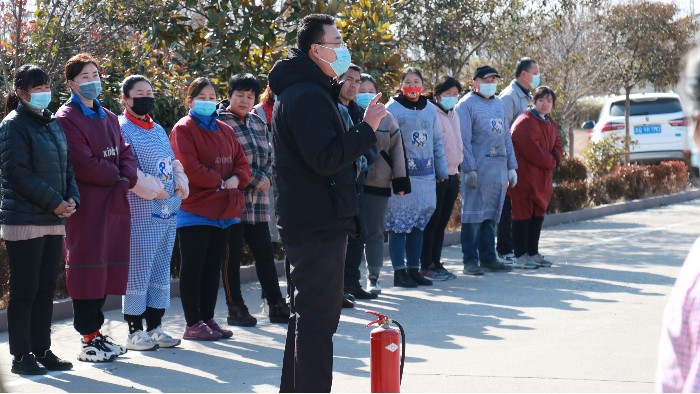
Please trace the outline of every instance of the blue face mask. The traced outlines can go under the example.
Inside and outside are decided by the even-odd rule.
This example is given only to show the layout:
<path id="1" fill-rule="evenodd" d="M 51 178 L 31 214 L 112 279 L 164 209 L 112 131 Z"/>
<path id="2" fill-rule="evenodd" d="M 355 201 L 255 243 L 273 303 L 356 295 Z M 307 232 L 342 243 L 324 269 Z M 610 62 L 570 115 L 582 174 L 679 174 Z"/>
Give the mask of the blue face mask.
<path id="1" fill-rule="evenodd" d="M 535 74 L 537 75 L 533 75 L 533 79 L 531 84 L 531 88 L 533 89 L 537 88 L 540 84 L 541 80 L 540 74 Z"/>
<path id="2" fill-rule="evenodd" d="M 329 62 L 323 59 L 319 59 L 329 64 L 338 77 L 343 74 L 349 69 L 349 67 L 352 63 L 351 59 L 351 55 L 349 51 L 346 47 L 335 48 L 331 48 L 320 45 L 319 46 L 329 49 L 333 49 L 336 55 L 336 60 L 333 62 Z"/>
<path id="3" fill-rule="evenodd" d="M 194 100 L 193 103 L 193 111 L 198 114 L 204 116 L 212 116 L 216 110 L 216 101 Z"/>
<path id="4" fill-rule="evenodd" d="M 442 97 L 441 95 L 441 99 L 440 104 L 448 111 L 454 108 L 458 101 L 458 97 Z"/>
<path id="5" fill-rule="evenodd" d="M 90 101 L 94 100 L 98 97 L 101 92 L 101 79 L 96 81 L 86 82 L 78 85 L 79 87 L 79 95 L 84 99 Z"/>
<path id="6" fill-rule="evenodd" d="M 375 94 L 373 93 L 358 93 L 356 97 L 356 101 L 361 107 L 366 109 L 369 105 L 372 99 L 374 98 Z"/>
<path id="7" fill-rule="evenodd" d="M 479 86 L 479 90 L 478 90 L 481 95 L 487 98 L 488 98 L 495 95 L 497 88 L 497 84 L 495 83 L 480 83 Z"/>
<path id="8" fill-rule="evenodd" d="M 47 108 L 51 101 L 51 92 L 35 92 L 30 94 L 31 98 L 28 104 L 32 109 L 39 110 L 43 110 Z"/>

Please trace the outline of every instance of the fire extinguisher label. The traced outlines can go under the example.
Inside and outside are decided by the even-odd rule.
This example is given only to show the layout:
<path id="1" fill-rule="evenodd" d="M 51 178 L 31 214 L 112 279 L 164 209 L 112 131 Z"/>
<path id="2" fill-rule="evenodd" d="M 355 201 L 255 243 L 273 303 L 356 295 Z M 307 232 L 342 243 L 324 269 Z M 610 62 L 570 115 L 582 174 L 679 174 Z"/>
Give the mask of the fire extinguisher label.
<path id="1" fill-rule="evenodd" d="M 393 343 L 392 343 L 385 347 L 385 348 L 393 353 L 394 352 L 399 349 L 399 346 L 397 344 Z"/>

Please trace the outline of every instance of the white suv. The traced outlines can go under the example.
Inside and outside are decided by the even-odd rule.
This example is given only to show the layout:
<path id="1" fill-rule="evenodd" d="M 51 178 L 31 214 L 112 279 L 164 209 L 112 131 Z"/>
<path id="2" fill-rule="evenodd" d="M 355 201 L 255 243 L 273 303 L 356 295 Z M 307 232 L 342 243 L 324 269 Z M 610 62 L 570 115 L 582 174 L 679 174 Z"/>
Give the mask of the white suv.
<path id="1" fill-rule="evenodd" d="M 666 160 L 680 160 L 690 164 L 691 149 L 693 145 L 692 138 L 689 138 L 687 129 L 688 121 L 686 116 L 682 109 L 679 97 L 676 93 L 644 93 L 630 95 L 630 136 L 632 141 L 637 141 L 631 146 L 630 157 L 631 162 L 650 163 L 656 163 Z M 589 140 L 595 142 L 599 141 L 610 133 L 617 133 L 623 138 L 625 134 L 625 96 L 616 96 L 608 99 L 603 106 L 597 124 L 591 121 L 584 123 L 583 128 L 589 130 Z"/>

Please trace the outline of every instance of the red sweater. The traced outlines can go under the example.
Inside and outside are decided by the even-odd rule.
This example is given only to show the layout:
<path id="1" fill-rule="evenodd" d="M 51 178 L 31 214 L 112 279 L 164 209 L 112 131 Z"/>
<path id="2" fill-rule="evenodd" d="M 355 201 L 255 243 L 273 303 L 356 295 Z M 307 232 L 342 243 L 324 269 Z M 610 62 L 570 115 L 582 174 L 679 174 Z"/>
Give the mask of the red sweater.
<path id="1" fill-rule="evenodd" d="M 249 182 L 251 171 L 243 149 L 236 139 L 233 130 L 223 122 L 217 120 L 218 130 L 214 131 L 202 129 L 191 116 L 185 116 L 173 127 L 170 137 L 170 142 L 176 158 L 181 161 L 189 181 L 189 187 L 190 193 L 187 199 L 183 200 L 181 207 L 184 211 L 211 219 L 229 219 L 241 216 L 244 208 L 244 197 L 241 191 Z M 236 175 L 240 181 L 238 189 L 220 189 L 221 181 Z"/>

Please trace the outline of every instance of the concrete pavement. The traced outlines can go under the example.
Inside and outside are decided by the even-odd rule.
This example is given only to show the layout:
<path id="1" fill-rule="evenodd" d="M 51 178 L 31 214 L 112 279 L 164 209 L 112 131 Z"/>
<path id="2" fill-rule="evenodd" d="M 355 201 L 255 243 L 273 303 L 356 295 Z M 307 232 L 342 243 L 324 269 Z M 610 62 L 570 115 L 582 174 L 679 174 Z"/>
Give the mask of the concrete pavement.
<path id="1" fill-rule="evenodd" d="M 363 310 L 377 310 L 401 322 L 406 329 L 408 346 L 402 392 L 631 392 L 652 391 L 661 318 L 666 299 L 687 251 L 700 232 L 700 201 L 696 201 L 547 228 L 542 235 L 541 252 L 556 262 L 553 268 L 473 277 L 462 275 L 460 246 L 445 247 L 443 254 L 446 267 L 459 274 L 457 279 L 413 290 L 391 288 L 390 264 L 386 261 L 383 276 L 384 291 L 378 301 L 360 302 L 354 310 L 345 309 L 335 339 L 334 392 L 369 392 L 369 331 L 363 325 L 371 319 Z M 234 328 L 234 339 L 209 343 L 185 341 L 180 348 L 141 353 L 132 351 L 110 364 L 75 363 L 74 371 L 30 378 L 11 375 L 6 333 L 0 334 L 0 375 L 8 391 L 23 392 L 272 392 L 277 391 L 286 326 L 271 324 L 259 315 L 258 328 Z M 79 339 L 68 320 L 55 323 L 52 348 L 59 356 L 75 360 Z M 163 323 L 172 334 L 182 334 L 183 322 L 179 299 L 174 299 Z M 119 311 L 109 311 L 106 332 L 123 343 L 127 332 Z M 247 284 L 243 296 L 253 312 L 259 312 L 259 284 Z M 221 293 L 216 318 L 225 322 L 225 307 Z"/>

